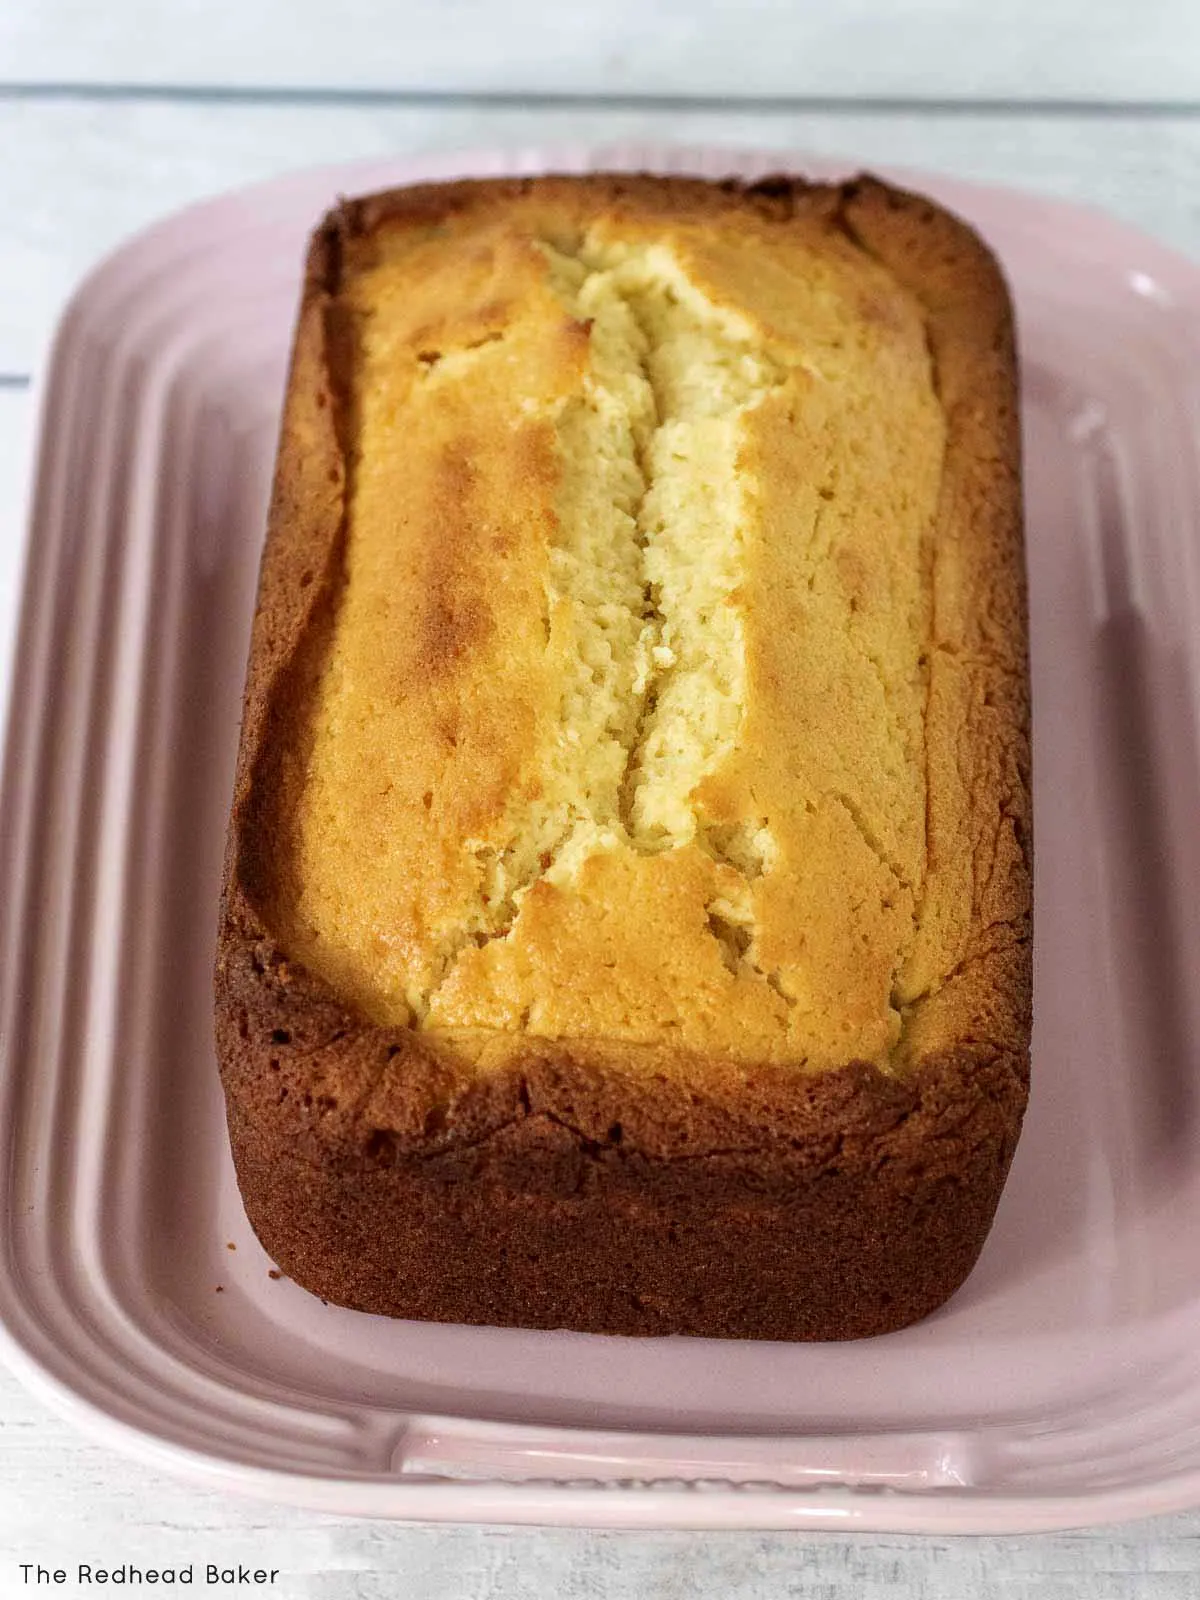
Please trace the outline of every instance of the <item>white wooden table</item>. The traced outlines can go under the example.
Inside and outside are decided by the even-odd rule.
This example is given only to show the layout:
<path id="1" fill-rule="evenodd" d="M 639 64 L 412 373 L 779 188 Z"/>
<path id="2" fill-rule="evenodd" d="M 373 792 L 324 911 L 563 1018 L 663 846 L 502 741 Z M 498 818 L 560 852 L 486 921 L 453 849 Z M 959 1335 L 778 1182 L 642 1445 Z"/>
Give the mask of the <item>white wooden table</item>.
<path id="1" fill-rule="evenodd" d="M 1100 204 L 1200 259 L 1200 6 L 1193 0 L 961 0 L 576 0 L 337 0 L 106 0 L 0 0 L 0 660 L 3 693 L 15 606 L 30 379 L 64 293 L 97 256 L 138 227 L 192 199 L 305 164 L 462 146 L 637 138 L 804 151 L 950 171 Z M 0 1373 L 0 1597 L 25 1593 L 20 1562 L 74 1570 L 79 1561 L 279 1567 L 273 1597 L 571 1600 L 704 1596 L 980 1600 L 1180 1600 L 1200 1594 L 1200 1513 L 1070 1535 L 947 1541 L 826 1535 L 648 1535 L 406 1527 L 318 1517 L 194 1490 L 86 1442 Z M 71 1580 L 46 1592 L 89 1595 Z"/>

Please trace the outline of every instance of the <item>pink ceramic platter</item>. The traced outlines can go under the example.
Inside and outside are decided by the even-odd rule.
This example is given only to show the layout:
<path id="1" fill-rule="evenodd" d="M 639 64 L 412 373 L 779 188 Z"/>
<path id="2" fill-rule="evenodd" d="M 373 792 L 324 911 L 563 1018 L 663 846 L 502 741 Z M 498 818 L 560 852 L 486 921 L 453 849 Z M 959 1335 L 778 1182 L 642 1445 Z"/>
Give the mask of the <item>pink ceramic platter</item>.
<path id="1" fill-rule="evenodd" d="M 64 315 L 46 375 L 0 823 L 0 1180 L 0 1347 L 29 1386 L 100 1439 L 214 1485 L 327 1510 L 414 1518 L 657 1526 L 997 1531 L 1080 1524 L 1200 1504 L 1200 462 L 1200 269 L 1105 217 L 1024 196 L 907 175 L 974 221 L 1000 254 L 1015 289 L 1022 338 L 1034 672 L 1037 859 L 1035 1085 L 1027 1126 L 993 1235 L 974 1275 L 948 1306 L 916 1328 L 862 1344 L 814 1346 L 616 1338 L 393 1323 L 324 1305 L 270 1272 L 242 1214 L 228 1154 L 211 1040 L 210 963 L 246 645 L 284 374 L 306 232 L 334 196 L 424 177 L 609 166 L 724 174 L 830 165 L 733 153 L 618 149 L 399 161 L 302 175 L 192 209 L 137 238 L 87 278 Z"/>

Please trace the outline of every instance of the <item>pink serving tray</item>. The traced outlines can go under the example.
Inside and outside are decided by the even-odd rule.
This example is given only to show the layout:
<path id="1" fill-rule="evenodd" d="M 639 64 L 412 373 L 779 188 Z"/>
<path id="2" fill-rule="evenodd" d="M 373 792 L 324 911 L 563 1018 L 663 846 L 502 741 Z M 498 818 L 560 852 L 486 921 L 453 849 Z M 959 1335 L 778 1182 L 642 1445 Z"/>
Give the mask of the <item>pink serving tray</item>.
<path id="1" fill-rule="evenodd" d="M 841 1527 L 938 1532 L 1035 1529 L 1127 1517 L 1200 1503 L 1200 597 L 1200 270 L 1111 220 L 1051 202 L 924 177 L 914 180 L 972 219 L 999 251 L 1016 290 L 1023 346 L 1036 726 L 1037 906 L 1035 1085 L 1027 1127 L 992 1239 L 967 1286 L 922 1326 L 862 1344 L 807 1346 L 600 1337 L 394 1323 L 326 1306 L 270 1271 L 243 1217 L 229 1160 L 211 1041 L 210 969 L 223 838 L 261 533 L 304 236 L 333 196 L 431 175 L 638 166 L 719 174 L 829 164 L 711 152 L 618 149 L 393 162 L 299 176 L 192 209 L 139 237 L 88 277 L 65 313 L 44 384 L 28 570 L 0 822 L 0 1185 L 0 1343 L 16 1371 L 50 1402 L 107 1441 L 216 1485 L 329 1510 L 413 1518 L 707 1527 Z"/>

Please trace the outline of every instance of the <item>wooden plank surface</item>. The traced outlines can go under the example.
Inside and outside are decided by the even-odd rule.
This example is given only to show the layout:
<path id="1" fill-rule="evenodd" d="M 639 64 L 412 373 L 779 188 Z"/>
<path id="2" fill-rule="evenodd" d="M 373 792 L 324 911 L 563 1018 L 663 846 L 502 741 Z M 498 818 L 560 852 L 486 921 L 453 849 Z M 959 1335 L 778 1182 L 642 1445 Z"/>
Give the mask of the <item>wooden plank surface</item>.
<path id="1" fill-rule="evenodd" d="M 31 371 L 63 298 L 89 264 L 137 229 L 190 201 L 298 167 L 422 150 L 637 140 L 809 152 L 857 163 L 939 169 L 988 182 L 1005 183 L 1098 205 L 1200 257 L 1200 213 L 1195 200 L 1200 170 L 1200 118 L 1047 114 L 743 111 L 501 107 L 470 103 L 453 107 L 212 103 L 185 101 L 0 101 L 0 149 L 20 154 L 0 163 L 0 213 L 6 220 L 0 256 L 0 373 Z"/>
<path id="2" fill-rule="evenodd" d="M 205 0 L 123 0 L 111 5 L 82 0 L 10 0 L 0 8 L 0 81 L 400 89 L 408 90 L 773 96 L 1140 100 L 1200 99 L 1200 8 L 1190 0 L 1004 0 L 715 0 L 506 0 L 405 0 L 403 6 L 380 0 Z"/>
<path id="3" fill-rule="evenodd" d="M 32 406 L 27 385 L 7 383 L 0 377 L 0 742 L 5 721 L 14 644 L 22 560 L 24 497 L 27 478 Z M 0 1399 L 0 1486 L 3 1482 L 3 1403 Z"/>

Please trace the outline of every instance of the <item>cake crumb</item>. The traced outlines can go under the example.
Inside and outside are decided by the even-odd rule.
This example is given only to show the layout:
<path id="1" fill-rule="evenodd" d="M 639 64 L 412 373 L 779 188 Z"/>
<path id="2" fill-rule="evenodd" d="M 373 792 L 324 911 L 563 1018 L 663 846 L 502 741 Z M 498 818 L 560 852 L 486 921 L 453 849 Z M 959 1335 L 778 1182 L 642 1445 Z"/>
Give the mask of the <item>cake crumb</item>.
<path id="1" fill-rule="evenodd" d="M 274 1280 L 278 1280 L 282 1278 L 283 1274 L 280 1270 L 272 1268 L 268 1272 L 268 1277 Z"/>

